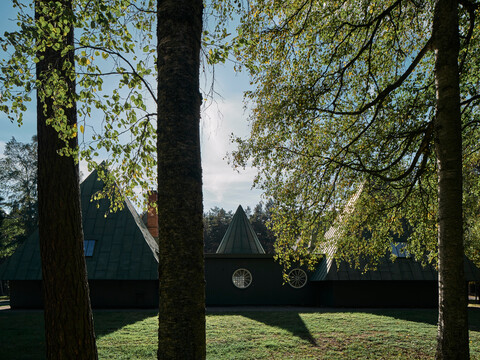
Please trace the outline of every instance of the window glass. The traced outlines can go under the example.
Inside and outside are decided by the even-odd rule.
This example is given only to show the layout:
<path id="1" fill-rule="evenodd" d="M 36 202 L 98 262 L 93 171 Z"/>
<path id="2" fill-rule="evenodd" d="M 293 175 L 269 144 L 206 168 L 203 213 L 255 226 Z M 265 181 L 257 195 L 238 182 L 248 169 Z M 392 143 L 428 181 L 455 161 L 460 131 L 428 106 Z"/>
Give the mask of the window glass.
<path id="1" fill-rule="evenodd" d="M 84 240 L 84 251 L 85 257 L 89 257 L 93 256 L 94 249 L 95 245 L 95 240 Z"/>
<path id="2" fill-rule="evenodd" d="M 288 282 L 290 286 L 297 289 L 302 288 L 307 282 L 307 275 L 304 270 L 297 268 L 292 270 L 291 270 L 288 275 Z"/>
<path id="3" fill-rule="evenodd" d="M 250 272 L 246 269 L 238 269 L 233 273 L 232 278 L 232 282 L 237 288 L 244 289 L 251 285 L 252 280 L 252 276 Z"/>
<path id="4" fill-rule="evenodd" d="M 392 254 L 400 258 L 405 258 L 409 256 L 409 254 L 407 250 L 405 249 L 407 244 L 406 242 L 400 242 L 398 243 L 393 243 L 391 244 L 392 250 Z"/>

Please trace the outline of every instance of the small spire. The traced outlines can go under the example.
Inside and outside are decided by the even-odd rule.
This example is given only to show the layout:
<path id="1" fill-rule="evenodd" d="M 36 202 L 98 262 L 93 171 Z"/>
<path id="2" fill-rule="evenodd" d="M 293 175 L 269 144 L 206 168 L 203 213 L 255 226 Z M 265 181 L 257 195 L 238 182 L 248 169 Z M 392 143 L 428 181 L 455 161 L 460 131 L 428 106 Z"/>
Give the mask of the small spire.
<path id="1" fill-rule="evenodd" d="M 246 215 L 241 205 L 239 205 L 229 226 L 217 250 L 216 254 L 266 254 Z"/>

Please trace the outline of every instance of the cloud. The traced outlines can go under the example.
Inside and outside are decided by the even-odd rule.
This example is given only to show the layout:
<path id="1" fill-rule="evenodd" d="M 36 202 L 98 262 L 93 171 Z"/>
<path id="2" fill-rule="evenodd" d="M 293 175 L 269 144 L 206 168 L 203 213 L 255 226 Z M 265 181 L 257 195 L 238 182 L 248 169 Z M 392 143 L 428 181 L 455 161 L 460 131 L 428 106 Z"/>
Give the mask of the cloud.
<path id="1" fill-rule="evenodd" d="M 91 171 L 88 170 L 88 165 L 86 161 L 84 160 L 80 160 L 79 163 L 80 178 L 80 182 L 82 182 L 90 175 Z"/>
<path id="2" fill-rule="evenodd" d="M 232 132 L 237 136 L 245 137 L 249 132 L 247 120 L 247 115 L 244 111 L 241 97 L 238 96 L 211 106 L 203 112 L 201 132 L 204 200 L 204 206 L 205 212 L 215 206 L 223 207 L 227 210 L 235 210 L 238 205 L 254 207 L 260 200 L 261 190 L 251 189 L 256 170 L 250 167 L 238 172 L 229 164 L 226 158 L 227 154 L 235 149 L 235 145 L 230 140 Z"/>

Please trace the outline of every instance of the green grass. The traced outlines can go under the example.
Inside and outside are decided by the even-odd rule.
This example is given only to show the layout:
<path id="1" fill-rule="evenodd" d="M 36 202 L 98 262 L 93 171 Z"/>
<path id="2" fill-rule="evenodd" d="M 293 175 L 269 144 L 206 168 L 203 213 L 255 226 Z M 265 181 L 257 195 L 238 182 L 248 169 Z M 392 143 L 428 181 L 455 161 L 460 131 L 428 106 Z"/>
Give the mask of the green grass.
<path id="1" fill-rule="evenodd" d="M 208 313 L 207 318 L 207 358 L 212 359 L 387 359 L 433 359 L 435 346 L 437 312 L 433 310 L 410 309 L 337 311 L 321 309 L 317 312 L 277 311 L 272 312 L 256 311 L 244 312 Z M 94 313 L 99 354 L 101 359 L 156 359 L 157 337 L 157 317 L 154 311 L 98 311 Z M 0 359 L 44 359 L 43 314 L 38 311 L 0 311 L 0 337 L 2 345 L 0 349 Z M 471 359 L 480 359 L 480 308 L 469 308 Z"/>

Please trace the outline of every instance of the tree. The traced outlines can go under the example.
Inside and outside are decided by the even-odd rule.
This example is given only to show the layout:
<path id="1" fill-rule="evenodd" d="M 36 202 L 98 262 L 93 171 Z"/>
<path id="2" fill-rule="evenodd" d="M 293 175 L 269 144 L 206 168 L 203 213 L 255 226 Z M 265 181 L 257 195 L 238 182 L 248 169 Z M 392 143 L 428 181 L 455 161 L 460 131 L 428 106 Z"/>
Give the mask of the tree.
<path id="1" fill-rule="evenodd" d="M 462 126 L 460 96 L 459 66 L 458 62 L 460 45 L 459 32 L 458 1 L 438 1 L 435 5 L 432 35 L 435 54 L 436 116 L 434 123 L 434 141 L 438 170 L 438 247 L 439 301 L 438 337 L 436 359 L 469 358 L 468 325 L 466 287 L 463 267 L 464 259 L 462 195 L 463 188 L 462 165 Z"/>
<path id="2" fill-rule="evenodd" d="M 199 126 L 202 97 L 199 91 L 199 69 L 202 23 L 203 2 L 199 0 L 166 0 L 157 2 L 157 67 L 158 73 L 157 124 L 158 197 L 159 231 L 159 338 L 158 359 L 204 359 L 206 355 L 205 322 L 205 304 L 202 215 L 202 176 L 200 154 Z"/>
<path id="3" fill-rule="evenodd" d="M 246 96 L 253 101 L 252 130 L 249 140 L 237 139 L 240 149 L 233 155 L 237 165 L 244 166 L 250 158 L 260 171 L 255 183 L 266 191 L 266 195 L 277 200 L 271 219 L 278 239 L 276 249 L 285 263 L 301 258 L 312 258 L 327 241 L 323 235 L 359 188 L 364 189 L 355 203 L 355 210 L 339 225 L 344 227 L 336 241 L 337 257 L 358 266 L 366 259 L 373 266 L 389 251 L 390 243 L 407 228 L 412 230 L 407 250 L 419 260 L 439 263 L 439 310 L 437 358 L 469 358 L 465 283 L 463 273 L 462 170 L 469 173 L 475 167 L 479 140 L 477 107 L 480 97 L 478 90 L 478 3 L 466 0 L 408 1 L 403 0 L 318 2 L 293 0 L 274 2 L 253 1 L 243 18 L 236 44 L 243 49 L 236 54 L 250 72 L 257 87 Z M 361 237 L 365 230 L 372 235 L 367 239 Z M 470 194 L 464 193 L 467 204 Z"/>
<path id="4" fill-rule="evenodd" d="M 155 117 L 156 113 L 144 98 L 149 96 L 155 101 L 155 90 L 148 83 L 155 78 L 153 61 L 155 50 L 151 45 L 153 37 L 152 27 L 155 13 L 153 0 L 138 0 L 134 2 L 127 0 L 82 0 L 75 3 L 75 17 L 72 21 L 76 29 L 75 46 L 75 61 L 77 81 L 78 127 L 69 131 L 78 133 L 80 147 L 79 152 L 81 158 L 87 161 L 90 171 L 94 168 L 101 170 L 99 163 L 104 163 L 110 171 L 100 173 L 106 185 L 103 193 L 97 194 L 97 198 L 110 197 L 113 211 L 121 203 L 124 195 L 136 201 L 138 197 L 132 188 L 150 188 L 156 177 Z M 33 2 L 24 2 L 13 0 L 13 7 L 18 9 L 15 30 L 6 32 L 0 39 L 3 55 L 0 61 L 0 89 L 2 93 L 0 100 L 0 111 L 4 112 L 12 122 L 22 125 L 24 113 L 31 99 L 31 91 L 37 88 L 33 63 L 38 60 L 34 52 L 36 35 L 33 24 Z M 124 193 L 115 192 L 115 183 L 120 184 Z"/>
<path id="5" fill-rule="evenodd" d="M 270 230 L 269 226 L 271 219 L 271 211 L 273 207 L 273 201 L 269 200 L 265 205 L 265 209 L 262 202 L 256 205 L 253 213 L 249 219 L 252 226 L 259 239 L 263 246 L 266 253 L 270 254 L 274 254 L 274 247 L 276 239 L 274 233 Z"/>
<path id="6" fill-rule="evenodd" d="M 37 123 L 38 145 L 38 197 L 40 250 L 42 262 L 42 280 L 44 297 L 46 350 L 48 359 L 82 358 L 89 359 L 97 359 L 97 354 L 87 278 L 85 259 L 83 255 L 83 233 L 81 215 L 78 160 L 74 154 L 62 156 L 65 151 L 77 151 L 75 76 L 73 37 L 74 14 L 72 1 L 66 0 L 55 2 L 36 0 L 35 7 L 37 66 Z"/>
<path id="7" fill-rule="evenodd" d="M 215 253 L 223 238 L 232 220 L 234 214 L 230 211 L 226 212 L 223 208 L 213 207 L 208 213 L 204 214 L 204 253 Z M 273 233 L 268 226 L 271 219 L 271 210 L 273 206 L 273 201 L 269 200 L 265 205 L 261 202 L 255 206 L 253 213 L 248 217 L 253 229 L 266 252 L 266 253 L 274 254 L 274 244 L 276 239 Z"/>
<path id="8" fill-rule="evenodd" d="M 181 6 L 189 9 L 178 11 L 178 3 L 158 3 L 159 12 L 149 10 L 153 4 L 151 0 L 132 2 L 128 0 L 88 1 L 76 2 L 75 27 L 80 30 L 75 57 L 80 90 L 75 98 L 80 104 L 78 112 L 82 118 L 77 129 L 74 123 L 64 124 L 55 120 L 53 125 L 66 145 L 59 151 L 64 155 L 76 157 L 75 147 L 70 146 L 71 137 L 84 135 L 92 126 L 87 121 L 96 109 L 103 112 L 103 133 L 93 132 L 92 141 L 81 147 L 80 154 L 89 161 L 90 166 L 97 166 L 92 158 L 98 155 L 98 150 L 107 149 L 114 160 L 106 162 L 121 164 L 107 174 L 103 173 L 106 192 L 96 197 L 110 197 L 115 211 L 119 194 L 113 193 L 111 185 L 116 180 L 123 184 L 124 195 L 131 196 L 133 187 L 147 184 L 149 179 L 145 180 L 141 173 L 151 174 L 155 161 L 152 151 L 155 140 L 155 131 L 151 121 L 158 115 L 148 111 L 142 95 L 143 88 L 165 114 L 177 113 L 178 124 L 189 124 L 183 134 L 194 137 L 187 141 L 193 152 L 185 157 L 182 149 L 176 149 L 177 153 L 169 158 L 175 146 L 159 150 L 168 166 L 174 169 L 180 158 L 193 159 L 193 167 L 186 163 L 182 172 L 190 173 L 196 186 L 180 186 L 187 196 L 187 201 L 174 203 L 175 211 L 169 213 L 169 217 L 179 214 L 183 217 L 181 227 L 188 222 L 196 232 L 180 238 L 196 257 L 194 262 L 187 256 L 179 258 L 193 268 L 197 277 L 203 277 L 201 182 L 201 172 L 198 139 L 199 106 L 201 102 L 198 86 L 198 63 L 200 42 L 187 45 L 195 48 L 197 54 L 186 58 L 178 45 L 165 40 L 174 39 L 173 29 L 162 25 L 164 20 L 159 13 L 172 18 L 167 23 L 180 23 L 179 15 L 193 15 L 194 38 L 201 38 L 202 2 L 192 2 L 194 11 L 190 12 L 189 4 L 183 2 Z M 171 308 L 159 314 L 169 316 L 176 325 L 169 328 L 168 322 L 160 323 L 160 329 L 166 330 L 165 336 L 161 336 L 159 356 L 173 356 L 181 350 L 195 358 L 205 357 L 205 331 L 203 281 L 196 281 L 195 277 L 187 276 L 183 278 L 183 290 L 178 293 L 167 285 L 180 281 L 176 277 L 180 272 L 170 274 L 164 271 L 161 281 L 170 299 L 160 303 Z M 26 109 L 25 103 L 30 102 L 29 92 L 38 86 L 39 82 L 33 82 L 29 65 L 30 58 L 37 62 L 44 60 L 30 52 L 36 46 L 32 38 L 36 33 L 27 14 L 21 12 L 18 23 L 21 31 L 9 33 L 0 41 L 4 50 L 10 46 L 15 50 L 10 59 L 3 61 L 0 70 L 3 76 L 1 85 L 3 92 L 0 101 L 0 109 L 8 114 L 12 121 L 22 122 L 22 114 Z M 147 41 L 153 38 L 150 31 L 143 32 L 140 42 L 136 42 L 130 31 L 134 28 L 141 30 L 150 29 L 152 15 L 161 19 L 157 34 L 161 34 L 157 67 L 164 70 L 159 79 L 158 93 L 163 99 L 157 99 L 146 78 L 153 72 L 146 65 L 148 59 L 154 58 L 155 51 Z M 183 78 L 172 86 L 171 81 L 180 73 L 171 67 L 170 49 L 174 49 L 176 58 L 173 62 L 188 76 L 196 74 L 194 93 L 186 85 Z M 178 111 L 177 104 L 173 107 L 178 84 L 182 98 L 193 95 L 193 108 L 185 107 L 182 111 L 195 115 L 186 121 Z M 157 130 L 165 135 L 166 142 L 181 140 L 182 135 L 167 124 L 164 117 L 158 120 L 163 127 Z M 164 264 L 177 264 L 166 270 L 185 269 L 185 263 L 178 263 L 178 253 L 172 254 L 170 250 Z M 118 76 L 118 86 L 112 91 L 104 91 L 102 87 L 105 77 Z M 170 185 L 175 185 L 169 180 L 160 188 L 169 191 L 167 203 L 172 206 L 173 198 Z M 97 61 L 102 58 L 114 66 L 112 71 L 104 71 Z M 52 104 L 64 111 L 58 103 L 73 100 L 63 96 Z M 190 303 L 175 302 L 178 297 L 186 294 Z M 171 329 L 175 332 L 176 345 L 167 334 Z M 146 53 L 146 61 L 138 60 L 136 53 Z M 197 130 L 190 133 L 192 122 L 197 122 Z M 15 0 L 13 4 L 23 10 L 24 4 Z M 187 211 L 182 214 L 177 208 L 180 203 Z M 192 331 L 186 331 L 187 318 L 191 327 Z M 59 35 L 55 26 L 49 26 L 55 31 L 53 36 Z M 166 89 L 171 90 L 169 97 L 164 96 Z M 193 279 L 198 287 L 190 286 Z M 167 239 L 176 242 L 177 236 Z M 180 227 L 178 217 L 174 224 Z M 191 334 L 197 334 L 193 343 Z M 194 347 L 189 348 L 184 345 L 191 343 Z M 191 26 L 188 19 L 183 25 Z M 25 91 L 18 91 L 18 87 L 23 87 Z M 190 198 L 189 189 L 195 195 Z M 176 310 L 170 313 L 173 304 Z M 163 204 L 161 195 L 158 201 Z M 117 91 L 121 87 L 125 92 Z M 140 43 L 147 44 L 140 48 Z"/>
<path id="9" fill-rule="evenodd" d="M 17 208 L 21 208 L 25 210 L 24 221 L 30 225 L 29 230 L 33 230 L 36 226 L 36 202 L 37 195 L 36 191 L 37 177 L 37 139 L 35 135 L 30 143 L 23 143 L 19 142 L 14 138 L 7 142 L 3 153 L 3 157 L 0 161 L 0 192 L 6 200 L 5 204 L 9 209 Z"/>
<path id="10" fill-rule="evenodd" d="M 90 168 L 99 166 L 94 159 L 102 148 L 110 151 L 113 160 L 108 163 L 121 163 L 119 167 L 108 172 L 102 171 L 106 185 L 104 194 L 97 194 L 97 198 L 110 196 L 113 211 L 117 208 L 120 192 L 114 192 L 114 175 L 122 174 L 116 180 L 122 184 L 125 195 L 131 195 L 133 187 L 147 183 L 141 173 L 151 174 L 155 159 L 152 155 L 155 139 L 151 118 L 154 114 L 148 113 L 141 91 L 143 85 L 152 96 L 154 95 L 145 78 L 152 72 L 146 65 L 149 56 L 153 57 L 154 50 L 146 44 L 153 36 L 147 31 L 139 41 L 133 38 L 132 31 L 150 29 L 154 12 L 149 9 L 154 5 L 152 0 L 140 0 L 134 3 L 128 0 L 86 1 L 75 2 L 75 14 L 70 1 L 53 2 L 37 1 L 27 4 L 14 0 L 12 5 L 18 9 L 17 20 L 18 31 L 6 32 L 0 41 L 5 56 L 0 60 L 1 82 L 0 110 L 6 113 L 11 121 L 21 125 L 32 90 L 36 89 L 39 130 L 43 129 L 52 141 L 44 143 L 53 147 L 44 147 L 40 156 L 60 155 L 66 170 L 64 179 L 65 191 L 73 190 L 72 197 L 77 191 L 72 180 L 78 181 L 78 154 L 88 161 Z M 96 357 L 91 311 L 84 300 L 88 301 L 88 291 L 85 287 L 84 259 L 75 256 L 72 264 L 81 281 L 70 282 L 70 290 L 84 292 L 78 294 L 80 307 L 71 306 L 71 315 L 85 315 L 83 321 L 63 322 L 65 326 L 69 323 L 72 330 L 60 347 L 71 341 L 81 342 L 89 351 L 72 343 L 67 347 L 72 351 L 82 351 L 82 357 Z M 75 233 L 65 245 L 70 245 L 75 241 L 74 251 L 83 251 L 83 242 L 80 238 L 82 228 L 64 223 L 60 220 L 56 220 L 59 226 L 65 225 Z M 102 91 L 104 77 L 114 77 L 119 80 L 113 91 Z M 79 202 L 71 201 L 72 216 L 67 220 L 82 221 L 75 212 Z M 89 130 L 93 132 L 79 150 L 76 136 L 84 136 Z M 100 117 L 97 112 L 104 113 L 103 122 L 97 128 L 87 119 L 94 117 L 93 123 Z M 134 54 L 142 43 L 145 58 L 139 59 Z M 77 127 L 76 103 L 80 103 L 78 113 L 82 121 Z M 58 142 L 54 143 L 51 128 L 57 132 Z M 47 193 L 53 189 L 40 184 L 45 178 L 38 183 Z M 52 333 L 47 331 L 47 344 L 53 339 Z M 79 30 L 74 44 L 73 27 Z M 62 206 L 68 206 L 61 197 L 56 196 Z M 80 89 L 76 94 L 75 77 L 77 77 Z M 46 323 L 47 328 L 54 320 L 51 316 Z M 53 265 L 62 267 L 65 263 L 58 262 Z M 52 356 L 53 351 L 47 346 L 47 352 Z M 65 287 L 58 286 L 67 295 Z M 54 197 L 45 195 L 44 200 Z M 105 71 L 107 65 L 113 70 Z M 84 332 L 75 334 L 76 329 Z M 74 162 L 68 163 L 69 156 Z M 31 18 L 34 11 L 36 18 Z"/>
<path id="11" fill-rule="evenodd" d="M 7 216 L 6 212 L 0 206 L 0 264 L 2 264 L 6 257 L 11 253 L 9 248 L 11 245 L 9 236 L 5 236 L 4 228 L 6 223 L 5 220 Z M 6 291 L 6 282 L 1 280 L 0 281 L 0 296 L 5 295 Z M 0 205 L 2 206 L 3 199 L 4 198 L 0 197 Z"/>
<path id="12" fill-rule="evenodd" d="M 215 253 L 220 243 L 224 236 L 233 217 L 232 211 L 226 212 L 223 208 L 213 207 L 209 212 L 204 215 L 204 248 L 205 253 Z"/>
<path id="13" fill-rule="evenodd" d="M 20 209 L 14 207 L 8 214 L 1 209 L 0 222 L 0 264 L 15 251 L 15 249 L 25 241 L 28 235 L 27 230 L 30 224 L 24 222 L 25 213 Z"/>
<path id="14" fill-rule="evenodd" d="M 26 144 L 16 141 L 14 137 L 6 144 L 3 157 L 0 161 L 0 202 L 2 206 L 8 213 L 2 209 L 0 217 L 0 259 L 10 255 L 30 234 L 38 225 L 37 196 L 37 140 L 34 136 L 31 143 Z"/>

